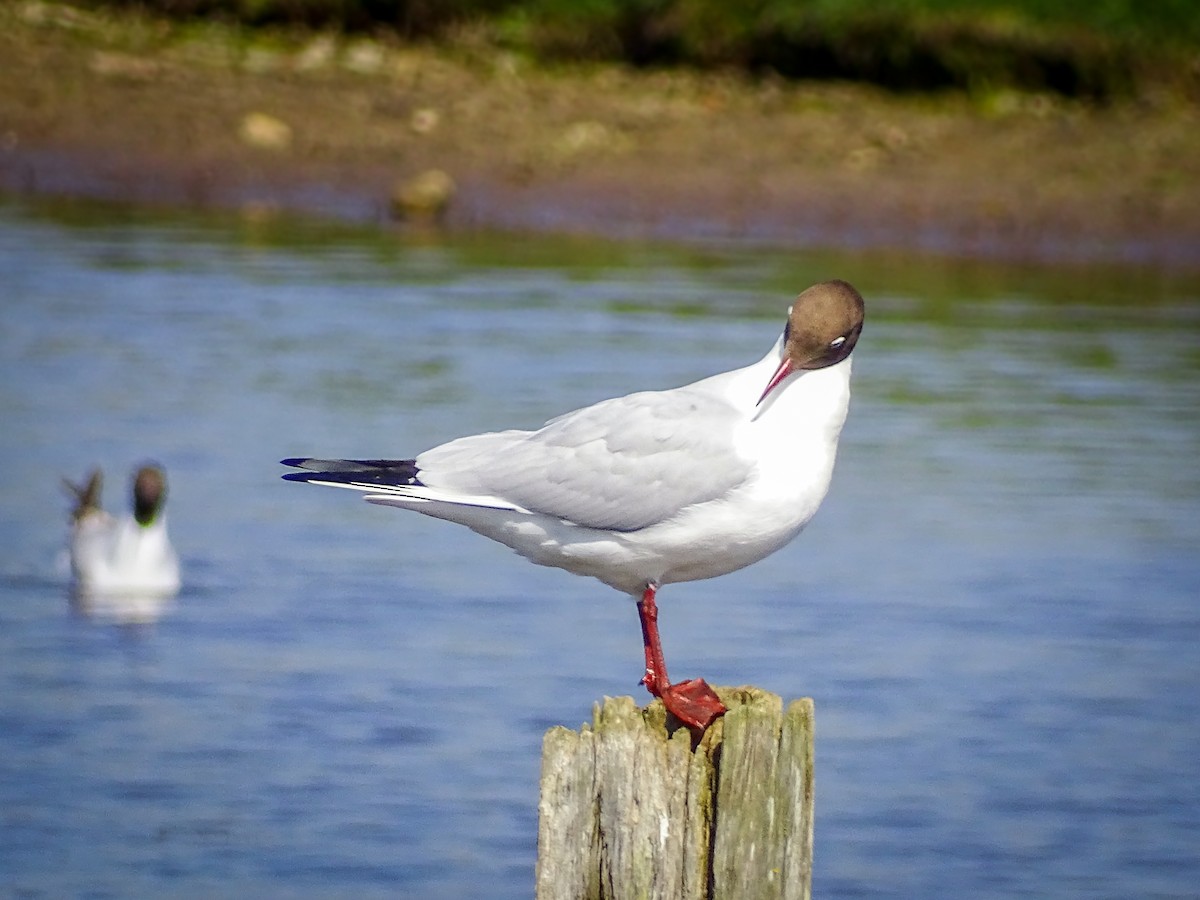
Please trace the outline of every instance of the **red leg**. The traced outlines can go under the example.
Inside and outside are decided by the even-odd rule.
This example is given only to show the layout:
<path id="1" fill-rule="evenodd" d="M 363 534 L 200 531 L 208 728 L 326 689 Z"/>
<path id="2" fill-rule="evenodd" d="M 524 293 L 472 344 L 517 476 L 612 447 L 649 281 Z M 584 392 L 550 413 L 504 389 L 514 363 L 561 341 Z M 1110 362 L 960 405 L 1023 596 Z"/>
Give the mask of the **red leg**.
<path id="1" fill-rule="evenodd" d="M 717 718 L 726 712 L 726 708 L 711 688 L 703 679 L 693 679 L 673 685 L 669 682 L 657 624 L 658 612 L 655 599 L 658 586 L 651 581 L 646 587 L 638 606 L 645 652 L 646 670 L 641 682 L 653 696 L 661 698 L 667 711 L 694 730 L 702 732 Z"/>
<path id="2" fill-rule="evenodd" d="M 644 684 L 653 696 L 660 697 L 669 686 L 669 682 L 657 624 L 658 612 L 655 600 L 658 585 L 648 582 L 638 606 L 644 645 L 646 668 L 645 674 L 640 683 Z"/>

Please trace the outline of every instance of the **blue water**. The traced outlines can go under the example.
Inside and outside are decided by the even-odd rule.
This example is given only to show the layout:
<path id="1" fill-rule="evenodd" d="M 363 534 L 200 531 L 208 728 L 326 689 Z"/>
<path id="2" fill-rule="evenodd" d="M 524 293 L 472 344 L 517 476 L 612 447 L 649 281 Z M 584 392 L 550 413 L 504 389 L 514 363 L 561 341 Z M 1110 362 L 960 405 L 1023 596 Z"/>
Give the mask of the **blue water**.
<path id="1" fill-rule="evenodd" d="M 1002 269 L 882 257 L 818 256 L 724 247 L 686 249 L 479 235 L 455 239 L 332 231 L 315 225 L 168 218 L 6 204 L 0 210 L 0 892 L 7 896 L 528 897 L 532 894 L 540 736 L 552 724 L 579 725 L 600 696 L 640 692 L 641 641 L 632 604 L 598 583 L 537 567 L 455 526 L 358 502 L 351 494 L 280 482 L 277 460 L 287 455 L 401 456 L 469 431 L 537 424 L 556 413 L 630 389 L 671 386 L 757 359 L 777 335 L 789 296 L 821 277 L 848 277 L 868 297 L 868 326 L 856 352 L 854 400 L 830 497 L 799 541 L 757 566 L 718 580 L 665 588 L 661 622 L 672 674 L 814 697 L 818 711 L 815 895 L 822 897 L 1196 897 L 1200 874 L 1200 283 L 1151 271 Z M 59 561 L 68 506 L 58 481 L 103 465 L 109 507 L 120 506 L 129 467 L 146 456 L 162 460 L 171 475 L 170 524 L 187 585 L 155 621 L 132 622 L 71 607 Z"/>

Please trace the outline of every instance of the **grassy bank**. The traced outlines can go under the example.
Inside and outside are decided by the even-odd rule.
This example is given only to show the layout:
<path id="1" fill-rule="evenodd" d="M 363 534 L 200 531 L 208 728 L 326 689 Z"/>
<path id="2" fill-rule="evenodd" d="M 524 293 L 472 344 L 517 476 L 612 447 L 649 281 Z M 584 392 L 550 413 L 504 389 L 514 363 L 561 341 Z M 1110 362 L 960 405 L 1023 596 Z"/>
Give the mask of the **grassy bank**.
<path id="1" fill-rule="evenodd" d="M 1200 78 L 1200 20 L 1192 0 L 1105 0 L 890 0 L 747 0 L 735 4 L 719 0 L 307 0 L 138 0 L 137 6 L 175 17 L 214 17 L 254 26 L 283 24 L 392 34 L 401 38 L 446 40 L 469 31 L 475 39 L 543 61 L 578 60 L 621 62 L 638 66 L 684 66 L 703 70 L 724 69 L 802 79 L 858 81 L 903 91 L 1021 89 L 1104 102 L 1162 89 L 1196 95 Z M 127 0 L 93 0 L 93 5 L 130 5 Z"/>
<path id="2" fill-rule="evenodd" d="M 250 28 L 213 19 L 182 19 L 105 7 L 100 11 L 37 0 L 0 4 L 0 191 L 271 214 L 295 211 L 360 221 L 385 221 L 396 189 L 436 170 L 442 182 L 456 187 L 440 225 L 451 229 L 495 228 L 850 248 L 873 246 L 955 255 L 1054 260 L 1105 260 L 1194 267 L 1200 264 L 1200 106 L 1171 90 L 1103 104 L 1050 93 L 1004 89 L 904 93 L 857 83 L 760 78 L 735 69 L 645 68 L 609 63 L 544 64 L 462 28 L 440 42 L 403 40 L 385 31 L 352 33 L 297 27 Z"/>

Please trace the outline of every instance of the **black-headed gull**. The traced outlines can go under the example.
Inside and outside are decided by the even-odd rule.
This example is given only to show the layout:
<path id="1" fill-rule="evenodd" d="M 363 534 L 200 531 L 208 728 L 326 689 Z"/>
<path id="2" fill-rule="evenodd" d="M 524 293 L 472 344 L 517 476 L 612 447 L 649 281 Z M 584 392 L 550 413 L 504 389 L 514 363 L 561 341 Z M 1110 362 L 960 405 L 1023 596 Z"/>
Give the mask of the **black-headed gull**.
<path id="1" fill-rule="evenodd" d="M 133 508 L 130 514 L 113 516 L 102 509 L 100 499 L 102 476 L 98 469 L 93 471 L 85 483 L 79 486 L 63 481 L 76 500 L 69 541 L 70 564 L 76 592 L 84 596 L 113 595 L 148 595 L 162 597 L 174 595 L 180 589 L 180 574 L 178 560 L 169 538 L 165 516 L 166 480 L 164 471 L 156 465 L 143 465 L 135 471 L 132 482 Z"/>
<path id="2" fill-rule="evenodd" d="M 505 545 L 535 563 L 593 577 L 638 599 L 646 661 L 643 683 L 682 722 L 701 730 L 726 709 L 702 678 L 670 684 L 657 628 L 656 591 L 661 585 L 718 576 L 752 564 L 784 546 L 809 522 L 827 492 L 850 396 L 851 355 L 864 323 L 864 300 L 850 284 L 837 280 L 811 286 L 795 299 L 782 334 L 766 357 L 752 365 L 670 390 L 633 393 L 561 415 L 535 431 L 513 430 L 462 437 L 407 459 L 354 460 L 291 458 L 282 463 L 307 471 L 285 474 L 285 479 L 359 490 L 368 502 L 399 507 L 458 523 Z"/>

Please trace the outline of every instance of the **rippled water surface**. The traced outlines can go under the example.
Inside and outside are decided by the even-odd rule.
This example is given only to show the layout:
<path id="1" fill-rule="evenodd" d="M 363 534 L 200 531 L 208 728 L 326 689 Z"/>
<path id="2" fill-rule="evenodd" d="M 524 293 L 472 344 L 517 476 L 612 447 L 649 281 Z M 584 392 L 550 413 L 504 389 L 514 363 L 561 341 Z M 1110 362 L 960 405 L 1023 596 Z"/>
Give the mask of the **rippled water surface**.
<path id="1" fill-rule="evenodd" d="M 632 604 L 599 583 L 536 567 L 456 526 L 357 502 L 351 494 L 280 482 L 278 460 L 287 455 L 400 456 L 466 432 L 526 425 L 609 395 L 678 384 L 758 359 L 776 337 L 790 296 L 813 281 L 837 275 L 855 281 L 869 300 L 868 326 L 856 352 L 854 396 L 832 492 L 799 541 L 757 566 L 715 581 L 668 586 L 660 600 L 671 673 L 816 698 L 818 747 L 815 895 L 822 897 L 1195 897 L 1200 875 L 1200 284 L 1147 271 L 1024 270 L 718 248 L 688 250 L 514 237 L 448 239 L 6 206 L 0 215 L 0 891 L 13 896 L 529 897 L 532 893 L 540 739 L 551 724 L 579 725 L 603 694 L 640 693 L 641 641 Z M 58 480 L 103 465 L 109 506 L 119 506 L 128 467 L 145 456 L 160 459 L 171 473 L 170 528 L 184 565 L 185 589 L 153 622 L 71 607 L 59 561 L 67 504 Z"/>

